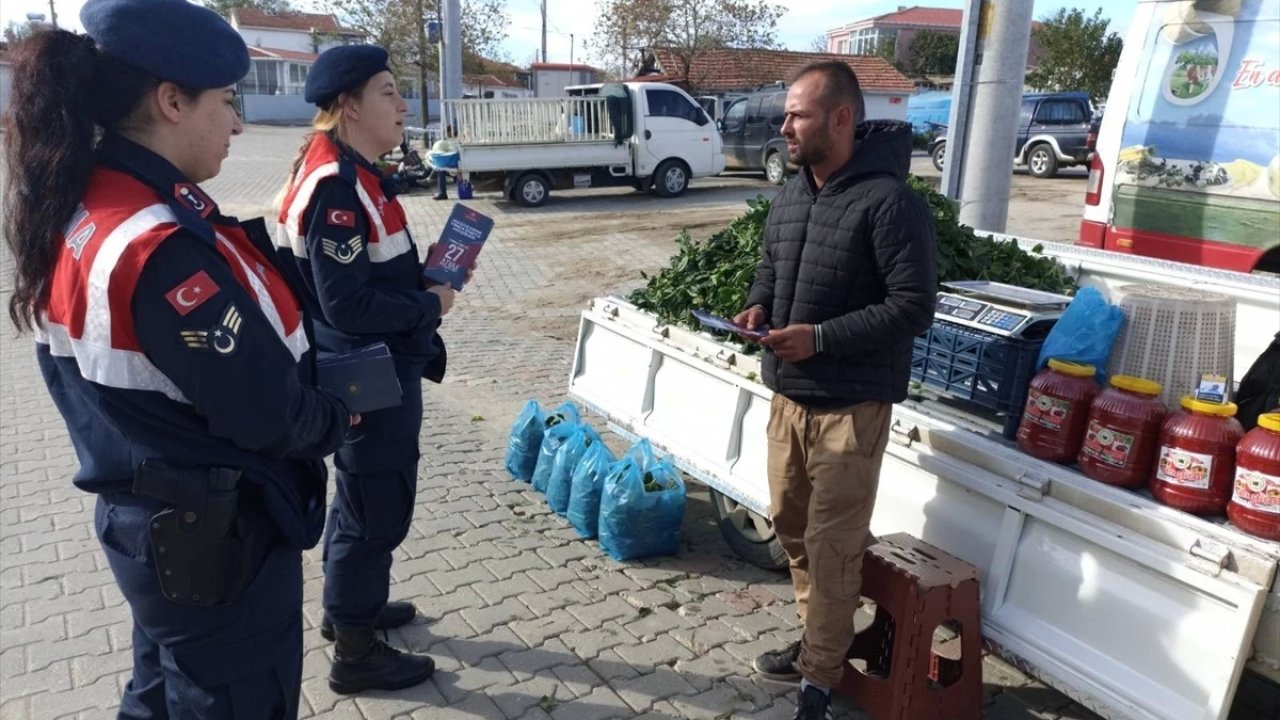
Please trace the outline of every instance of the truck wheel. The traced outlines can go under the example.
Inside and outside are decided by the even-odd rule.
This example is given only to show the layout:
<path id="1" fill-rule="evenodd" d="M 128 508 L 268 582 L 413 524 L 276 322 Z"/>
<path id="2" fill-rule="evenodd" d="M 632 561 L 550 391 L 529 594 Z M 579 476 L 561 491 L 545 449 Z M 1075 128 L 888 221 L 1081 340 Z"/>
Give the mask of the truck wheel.
<path id="1" fill-rule="evenodd" d="M 654 175 L 654 185 L 656 193 L 662 198 L 672 198 L 680 196 L 687 189 L 689 178 L 689 172 L 682 162 L 675 160 L 667 160 L 659 165 Z"/>
<path id="2" fill-rule="evenodd" d="M 750 510 L 733 499 L 715 490 L 711 490 L 711 499 L 716 511 L 719 528 L 730 548 L 743 559 L 760 568 L 770 570 L 782 570 L 788 566 L 788 559 L 774 531 L 770 520 Z"/>
<path id="3" fill-rule="evenodd" d="M 939 172 L 944 171 L 946 150 L 946 143 L 944 142 L 937 144 L 931 154 L 932 163 Z"/>
<path id="4" fill-rule="evenodd" d="M 1058 161 L 1051 145 L 1041 143 L 1032 148 L 1028 154 L 1027 163 L 1030 174 L 1038 178 L 1053 178 L 1058 172 Z"/>
<path id="5" fill-rule="evenodd" d="M 517 180 L 513 188 L 513 195 L 516 202 L 525 207 L 539 207 L 545 203 L 549 194 L 549 189 L 545 179 L 538 173 L 526 173 Z"/>
<path id="6" fill-rule="evenodd" d="M 770 184 L 781 185 L 785 183 L 786 177 L 786 165 L 783 157 L 781 153 L 777 151 L 771 151 L 765 159 L 764 167 L 765 175 L 767 180 Z"/>

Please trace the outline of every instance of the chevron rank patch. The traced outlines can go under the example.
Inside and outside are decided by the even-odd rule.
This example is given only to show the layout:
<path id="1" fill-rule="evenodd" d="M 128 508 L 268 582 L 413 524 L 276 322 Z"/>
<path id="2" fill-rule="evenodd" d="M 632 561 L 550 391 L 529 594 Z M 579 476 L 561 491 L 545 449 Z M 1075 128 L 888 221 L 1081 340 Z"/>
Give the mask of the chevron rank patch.
<path id="1" fill-rule="evenodd" d="M 184 342 L 188 347 L 193 349 L 213 351 L 221 355 L 232 355 L 238 347 L 238 337 L 242 322 L 242 316 L 234 304 L 230 304 L 224 311 L 218 323 L 209 329 L 180 331 Z"/>
<path id="2" fill-rule="evenodd" d="M 364 248 L 364 242 L 362 236 L 356 236 L 345 241 L 336 241 L 322 237 L 321 244 L 323 253 L 338 262 L 345 265 L 352 263 Z"/>

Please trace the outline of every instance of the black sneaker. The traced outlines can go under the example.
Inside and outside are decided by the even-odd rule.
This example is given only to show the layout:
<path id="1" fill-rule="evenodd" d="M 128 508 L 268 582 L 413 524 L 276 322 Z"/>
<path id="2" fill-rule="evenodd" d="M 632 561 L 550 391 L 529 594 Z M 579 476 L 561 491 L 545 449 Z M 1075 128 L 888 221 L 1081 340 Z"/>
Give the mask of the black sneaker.
<path id="1" fill-rule="evenodd" d="M 752 667 L 755 672 L 770 680 L 789 682 L 799 681 L 801 677 L 795 666 L 800 652 L 801 642 L 796 641 L 779 651 L 769 651 L 761 654 L 753 660 Z"/>
<path id="2" fill-rule="evenodd" d="M 832 720 L 832 713 L 830 705 L 830 694 L 812 686 L 805 686 L 799 694 L 797 708 L 792 720 Z"/>

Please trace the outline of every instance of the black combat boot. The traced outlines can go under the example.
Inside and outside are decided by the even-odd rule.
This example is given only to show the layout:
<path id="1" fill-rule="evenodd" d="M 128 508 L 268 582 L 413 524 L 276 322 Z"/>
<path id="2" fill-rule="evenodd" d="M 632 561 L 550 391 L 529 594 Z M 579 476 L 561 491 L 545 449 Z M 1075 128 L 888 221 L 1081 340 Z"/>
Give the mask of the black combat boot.
<path id="1" fill-rule="evenodd" d="M 404 653 L 384 643 L 371 627 L 354 627 L 337 625 L 335 629 L 335 655 L 329 678 L 329 685 L 332 691 L 341 695 L 353 694 L 368 690 L 398 690 L 414 686 L 426 681 L 434 672 L 434 662 L 429 656 Z"/>
<path id="2" fill-rule="evenodd" d="M 404 601 L 388 601 L 376 619 L 373 626 L 375 630 L 387 630 L 401 627 L 411 622 L 416 615 L 416 608 L 412 603 Z M 332 621 L 326 612 L 321 620 L 320 631 L 323 638 L 329 641 L 333 641 L 335 637 Z"/>

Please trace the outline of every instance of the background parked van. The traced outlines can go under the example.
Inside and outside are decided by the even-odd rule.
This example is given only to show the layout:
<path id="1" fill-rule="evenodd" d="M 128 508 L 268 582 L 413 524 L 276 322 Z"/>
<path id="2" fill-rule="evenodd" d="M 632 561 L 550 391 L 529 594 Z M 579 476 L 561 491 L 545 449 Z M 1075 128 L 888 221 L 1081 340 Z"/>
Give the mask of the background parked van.
<path id="1" fill-rule="evenodd" d="M 1260 270 L 1280 273 L 1280 0 L 1139 0 L 1115 75 L 1093 160 L 1078 244 L 1245 272 Z"/>

